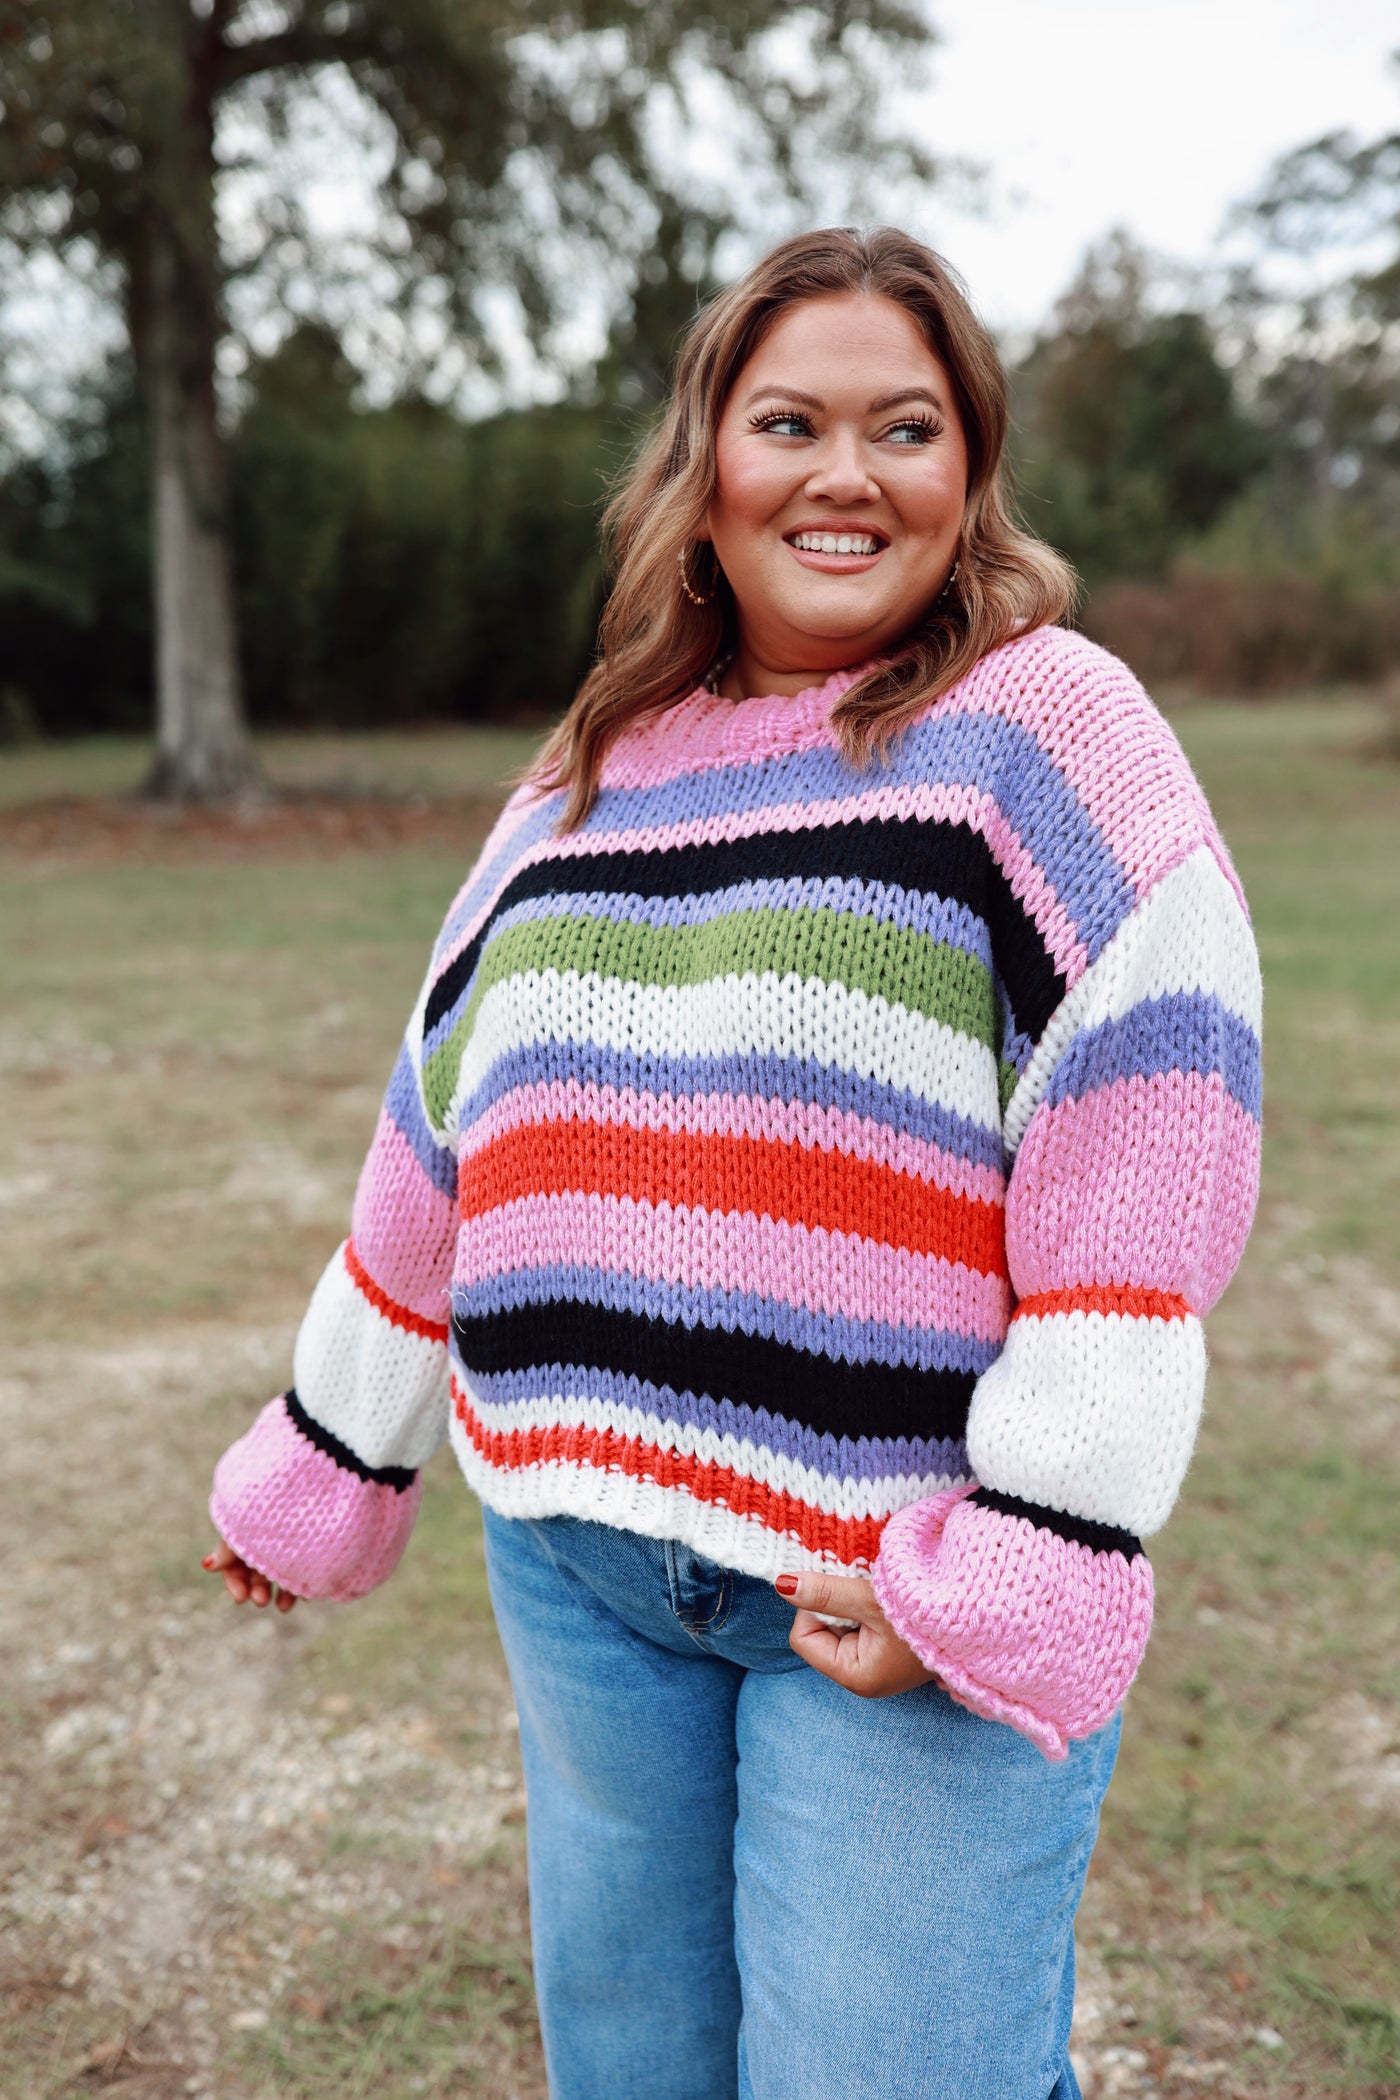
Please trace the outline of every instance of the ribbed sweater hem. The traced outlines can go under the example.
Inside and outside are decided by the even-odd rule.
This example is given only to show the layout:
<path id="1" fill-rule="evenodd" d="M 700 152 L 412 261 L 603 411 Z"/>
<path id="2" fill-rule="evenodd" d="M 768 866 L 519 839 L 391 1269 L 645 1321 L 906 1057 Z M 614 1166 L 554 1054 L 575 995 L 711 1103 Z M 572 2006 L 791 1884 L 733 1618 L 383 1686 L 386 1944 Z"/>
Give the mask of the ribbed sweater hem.
<path id="1" fill-rule="evenodd" d="M 717 1504 L 698 1501 L 692 1491 L 567 1460 L 506 1469 L 486 1461 L 476 1449 L 459 1415 L 454 1412 L 450 1430 L 451 1443 L 466 1481 L 486 1507 L 501 1517 L 531 1519 L 566 1516 L 605 1524 L 654 1539 L 674 1541 L 728 1569 L 770 1581 L 780 1574 L 817 1570 L 838 1574 L 869 1576 L 869 1561 L 851 1562 L 807 1548 L 789 1534 L 774 1531 L 759 1520 Z M 903 1507 L 964 1483 L 961 1477 L 930 1482 L 916 1479 L 899 1484 L 908 1490 Z"/>

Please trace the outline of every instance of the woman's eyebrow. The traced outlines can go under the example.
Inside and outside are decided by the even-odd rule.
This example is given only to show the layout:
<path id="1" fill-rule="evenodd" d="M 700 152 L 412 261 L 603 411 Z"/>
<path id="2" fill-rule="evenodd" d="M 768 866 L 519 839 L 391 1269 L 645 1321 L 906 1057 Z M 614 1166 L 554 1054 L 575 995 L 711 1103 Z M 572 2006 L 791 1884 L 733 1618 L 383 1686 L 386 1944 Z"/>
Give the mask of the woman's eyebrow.
<path id="1" fill-rule="evenodd" d="M 880 397 L 868 403 L 867 414 L 878 414 L 905 403 L 915 401 L 925 402 L 941 412 L 945 406 L 937 394 L 925 387 L 910 387 Z M 765 397 L 776 397 L 788 402 L 821 411 L 827 406 L 820 398 L 798 389 L 771 384 L 766 384 L 752 391 L 741 404 L 746 409 Z"/>
<path id="2" fill-rule="evenodd" d="M 916 387 L 897 391 L 874 400 L 869 405 L 869 412 L 873 414 L 884 412 L 909 401 L 922 401 L 941 411 L 944 405 L 937 394 L 925 387 Z"/>
<path id="3" fill-rule="evenodd" d="M 767 395 L 819 410 L 826 405 L 817 397 L 798 389 L 766 384 L 756 389 L 747 396 L 741 405 L 746 409 Z"/>

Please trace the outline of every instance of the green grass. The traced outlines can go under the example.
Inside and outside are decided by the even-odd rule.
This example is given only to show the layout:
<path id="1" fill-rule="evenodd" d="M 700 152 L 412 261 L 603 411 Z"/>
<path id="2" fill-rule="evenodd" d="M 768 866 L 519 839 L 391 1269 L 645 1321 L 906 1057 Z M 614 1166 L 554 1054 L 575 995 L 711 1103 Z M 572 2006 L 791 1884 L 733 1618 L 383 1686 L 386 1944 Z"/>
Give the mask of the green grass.
<path id="1" fill-rule="evenodd" d="M 1373 720 L 1362 707 L 1272 706 L 1183 710 L 1175 723 L 1206 785 L 1251 900 L 1263 958 L 1266 994 L 1266 1162 L 1260 1220 L 1240 1275 L 1211 1321 L 1212 1376 L 1202 1440 L 1177 1515 L 1154 1546 L 1159 1624 L 1131 1711 L 1096 1868 L 1096 1900 L 1147 1945 L 1133 1990 L 1148 2000 L 1164 2035 L 1220 2001 L 1286 2038 L 1275 2057 L 1256 2052 L 1250 2075 L 1266 2090 L 1381 2092 L 1400 2084 L 1397 1814 L 1373 1807 L 1365 1770 L 1349 1775 L 1362 1714 L 1382 1722 L 1374 1747 L 1400 1754 L 1396 1641 L 1400 1633 L 1400 1438 L 1396 1438 L 1400 1315 L 1400 768 L 1372 758 Z"/>
<path id="2" fill-rule="evenodd" d="M 1172 2066 L 1227 2059 L 1237 2094 L 1376 2095 L 1400 2091 L 1400 1790 L 1389 1775 L 1400 1748 L 1400 1437 L 1400 767 L 1374 757 L 1375 719 L 1360 702 L 1197 706 L 1173 718 L 1208 789 L 1252 901 L 1266 976 L 1266 1172 L 1259 1224 L 1240 1276 L 1211 1322 L 1212 1380 L 1201 1443 L 1176 1518 L 1154 1545 L 1159 1623 L 1129 1715 L 1083 1921 L 1084 1953 L 1113 1998 L 1103 2039 L 1160 2052 L 1162 2092 L 1175 2092 Z M 8 1001 L 0 1018 L 0 1315 L 8 1332 L 60 1353 L 75 1336 L 118 1348 L 225 1334 L 241 1320 L 291 1334 L 304 1298 L 341 1233 L 360 1157 L 439 916 L 464 869 L 443 846 L 177 866 L 10 861 L 0 891 Z M 308 1939 L 270 2025 L 226 2043 L 219 2100 L 539 2091 L 524 1960 L 520 1842 L 511 1825 L 444 1927 L 427 1869 L 397 1838 L 366 1838 L 368 1867 L 401 1876 L 400 1961 L 366 1915 Z M 465 1765 L 501 1692 L 474 1508 L 444 1460 L 434 1467 L 414 1545 L 394 1582 L 360 1605 L 267 1629 L 283 1659 L 276 1711 L 341 1714 L 346 1728 L 412 1709 Z M 247 1377 L 217 1368 L 165 1422 L 164 1484 L 134 1545 L 123 1473 L 89 1487 L 80 1524 L 56 1479 L 22 1515 L 45 1536 L 43 1565 L 104 1582 L 115 1552 L 175 1606 L 191 1603 L 207 1461 L 248 1418 Z M 277 775 L 473 791 L 520 763 L 523 742 L 444 735 L 404 739 L 282 740 L 267 749 Z M 140 773 L 133 746 L 7 753 L 0 800 L 121 789 Z M 45 1578 L 35 1578 L 36 1644 L 65 1637 Z M 34 2016 L 35 2062 L 66 2064 L 48 2011 Z M 333 1820 L 317 1841 L 354 1855 L 355 1827 Z M 35 2092 L 87 2091 L 76 2070 L 53 2070 Z M 244 1925 L 252 1950 L 282 1929 L 271 1912 Z"/>

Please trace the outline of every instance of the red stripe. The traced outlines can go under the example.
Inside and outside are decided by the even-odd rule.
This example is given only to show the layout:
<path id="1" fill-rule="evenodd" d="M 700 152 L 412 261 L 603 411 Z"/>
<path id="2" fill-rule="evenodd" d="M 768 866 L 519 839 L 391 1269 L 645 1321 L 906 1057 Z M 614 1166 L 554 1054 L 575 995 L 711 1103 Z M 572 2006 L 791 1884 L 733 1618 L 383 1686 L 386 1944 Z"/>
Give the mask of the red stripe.
<path id="1" fill-rule="evenodd" d="M 885 1519 L 841 1519 L 733 1470 L 604 1429 L 562 1425 L 511 1432 L 493 1432 L 482 1424 L 454 1378 L 454 1409 L 476 1451 L 490 1465 L 506 1472 L 558 1461 L 654 1482 L 665 1488 L 682 1490 L 695 1501 L 721 1505 L 740 1517 L 758 1520 L 768 1530 L 794 1538 L 806 1549 L 849 1567 L 869 1567 L 876 1559 Z"/>
<path id="2" fill-rule="evenodd" d="M 1006 1276 L 1004 1222 L 1000 1204 L 958 1194 L 879 1163 L 768 1139 L 684 1133 L 562 1120 L 518 1127 L 463 1159 L 458 1180 L 462 1216 L 475 1217 L 519 1197 L 570 1192 L 613 1195 L 650 1203 L 739 1212 L 852 1235 L 936 1256 L 985 1274 Z"/>
<path id="3" fill-rule="evenodd" d="M 1063 1288 L 1029 1296 L 1019 1300 L 1012 1320 L 1080 1311 L 1129 1317 L 1177 1320 L 1191 1317 L 1193 1308 L 1182 1295 L 1136 1286 L 1090 1285 Z"/>
<path id="4" fill-rule="evenodd" d="M 448 1335 L 447 1323 L 434 1322 L 407 1309 L 388 1296 L 373 1279 L 360 1260 L 351 1241 L 346 1241 L 344 1257 L 346 1268 L 361 1295 L 388 1321 L 397 1328 L 435 1342 L 446 1342 Z"/>

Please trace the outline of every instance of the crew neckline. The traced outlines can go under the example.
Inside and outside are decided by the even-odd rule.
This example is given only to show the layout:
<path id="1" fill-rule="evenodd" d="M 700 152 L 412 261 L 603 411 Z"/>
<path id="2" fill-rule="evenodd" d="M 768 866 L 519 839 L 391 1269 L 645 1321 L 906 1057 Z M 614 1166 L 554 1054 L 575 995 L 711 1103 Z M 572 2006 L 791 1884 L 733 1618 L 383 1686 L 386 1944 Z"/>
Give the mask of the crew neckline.
<path id="1" fill-rule="evenodd" d="M 825 727 L 831 708 L 871 667 L 868 662 L 835 670 L 828 677 L 793 694 L 757 693 L 735 700 L 700 685 L 691 698 L 702 705 L 716 724 L 723 724 L 722 739 L 727 748 L 736 740 L 747 747 L 772 736 L 785 745 L 794 737 L 815 734 Z"/>

